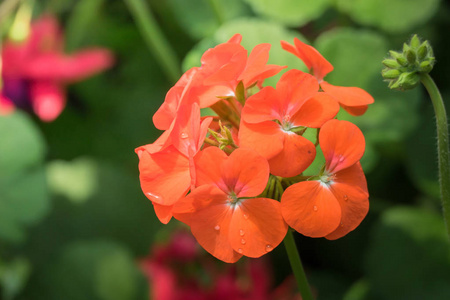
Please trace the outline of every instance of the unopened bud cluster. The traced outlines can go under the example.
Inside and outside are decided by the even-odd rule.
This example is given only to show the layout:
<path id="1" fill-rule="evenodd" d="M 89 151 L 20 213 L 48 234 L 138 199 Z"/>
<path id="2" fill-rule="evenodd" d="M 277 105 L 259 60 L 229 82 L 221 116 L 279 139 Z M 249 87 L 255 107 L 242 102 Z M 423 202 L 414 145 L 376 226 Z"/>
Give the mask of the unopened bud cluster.
<path id="1" fill-rule="evenodd" d="M 420 74 L 429 73 L 432 69 L 435 62 L 435 58 L 433 54 L 433 51 L 428 41 L 421 42 L 417 35 L 414 35 L 408 44 L 404 43 L 402 52 L 389 51 L 390 57 L 382 62 L 385 67 L 382 72 L 383 78 L 389 81 L 389 88 L 394 89 L 405 90 L 412 89 L 420 83 Z"/>

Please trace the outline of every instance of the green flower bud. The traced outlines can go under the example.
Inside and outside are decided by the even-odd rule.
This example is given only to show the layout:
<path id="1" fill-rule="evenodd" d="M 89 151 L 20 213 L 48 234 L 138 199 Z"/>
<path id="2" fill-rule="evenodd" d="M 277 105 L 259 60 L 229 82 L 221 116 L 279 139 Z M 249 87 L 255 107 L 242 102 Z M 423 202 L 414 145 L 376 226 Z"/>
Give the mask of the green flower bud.
<path id="1" fill-rule="evenodd" d="M 425 61 L 421 62 L 419 67 L 419 71 L 424 73 L 428 73 L 432 70 L 433 66 L 431 62 L 430 64 L 430 61 L 426 60 L 428 61 Z"/>
<path id="2" fill-rule="evenodd" d="M 413 49 L 417 49 L 420 45 L 420 40 L 417 35 L 418 34 L 414 34 L 412 38 L 411 37 L 410 45 Z"/>
<path id="3" fill-rule="evenodd" d="M 417 86 L 420 82 L 420 75 L 415 72 L 407 72 L 400 74 L 400 75 L 396 82 L 393 83 L 390 88 L 393 89 L 408 90 L 413 88 Z"/>
<path id="4" fill-rule="evenodd" d="M 392 59 L 386 59 L 381 62 L 387 67 L 390 68 L 395 69 L 400 67 L 400 65 L 396 60 Z"/>
<path id="5" fill-rule="evenodd" d="M 408 62 L 412 64 L 414 64 L 416 61 L 416 54 L 414 50 L 410 48 L 406 53 L 406 57 Z"/>
<path id="6" fill-rule="evenodd" d="M 406 66 L 408 65 L 408 61 L 405 57 L 401 56 L 396 59 L 398 63 L 402 66 Z"/>
<path id="7" fill-rule="evenodd" d="M 419 61 L 421 61 L 427 56 L 428 52 L 428 44 L 426 40 L 425 42 L 420 45 L 417 51 L 417 53 Z"/>
<path id="8" fill-rule="evenodd" d="M 383 78 L 388 79 L 395 79 L 399 77 L 401 73 L 399 70 L 395 69 L 385 69 L 382 73 Z"/>
<path id="9" fill-rule="evenodd" d="M 392 58 L 396 59 L 403 56 L 402 55 L 402 54 L 392 50 L 390 50 L 389 53 L 390 54 Z"/>

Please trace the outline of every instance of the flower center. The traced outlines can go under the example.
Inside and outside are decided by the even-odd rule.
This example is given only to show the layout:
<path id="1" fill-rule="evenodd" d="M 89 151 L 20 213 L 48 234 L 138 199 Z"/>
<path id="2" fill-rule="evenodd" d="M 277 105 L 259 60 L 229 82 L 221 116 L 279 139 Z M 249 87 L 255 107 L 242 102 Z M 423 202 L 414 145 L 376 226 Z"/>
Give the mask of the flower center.
<path id="1" fill-rule="evenodd" d="M 234 192 L 230 192 L 230 193 L 227 198 L 227 201 L 231 204 L 235 204 L 239 201 L 238 198 Z"/>

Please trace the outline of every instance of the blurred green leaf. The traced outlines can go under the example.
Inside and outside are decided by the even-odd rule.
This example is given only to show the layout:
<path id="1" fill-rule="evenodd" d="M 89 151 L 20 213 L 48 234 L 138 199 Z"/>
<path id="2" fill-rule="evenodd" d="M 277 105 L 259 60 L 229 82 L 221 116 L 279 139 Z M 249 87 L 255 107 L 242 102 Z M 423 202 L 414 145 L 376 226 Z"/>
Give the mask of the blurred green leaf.
<path id="1" fill-rule="evenodd" d="M 36 126 L 33 123 L 27 115 L 21 112 L 16 112 L 10 115 L 0 117 L 0 135 L 2 139 L 0 146 L 0 180 L 6 176 L 10 176 L 27 168 L 38 164 L 43 161 L 45 149 L 45 145 L 42 137 Z"/>
<path id="2" fill-rule="evenodd" d="M 63 195 L 72 201 L 78 203 L 86 202 L 94 193 L 98 186 L 98 174 L 96 162 L 91 159 L 82 157 L 70 162 L 59 160 L 55 160 L 47 164 L 47 175 L 49 187 L 55 194 Z"/>
<path id="3" fill-rule="evenodd" d="M 77 1 L 71 12 L 69 19 L 68 19 L 65 27 L 65 31 L 66 49 L 72 51 L 78 47 L 79 47 L 82 40 L 88 30 L 89 31 L 90 27 L 95 26 L 96 20 L 97 15 L 100 9 L 103 4 L 104 0 L 81 0 Z"/>
<path id="4" fill-rule="evenodd" d="M 321 16 L 321 15 L 330 5 L 331 0 L 280 0 L 276 1 L 268 0 L 244 0 L 252 6 L 253 10 L 262 16 L 270 18 L 287 25 L 294 26 L 301 26 Z"/>
<path id="5" fill-rule="evenodd" d="M 25 236 L 25 226 L 33 224 L 41 219 L 47 212 L 49 208 L 49 202 L 45 178 L 42 164 L 45 148 L 44 142 L 38 130 L 26 115 L 20 112 L 17 112 L 11 115 L 0 117 L 0 135 L 2 139 L 0 147 L 0 240 L 12 242 L 20 242 L 24 240 Z"/>
<path id="6" fill-rule="evenodd" d="M 199 39 L 212 36 L 216 30 L 220 25 L 208 0 L 192 0 L 188 1 L 182 0 L 169 0 L 173 13 L 180 24 L 185 31 L 194 38 Z M 225 20 L 227 20 L 246 15 L 248 12 L 241 0 L 219 0 L 218 3 L 224 16 Z"/>
<path id="7" fill-rule="evenodd" d="M 385 212 L 374 228 L 370 247 L 368 251 L 366 267 L 372 293 L 375 299 L 392 299 L 399 300 L 406 299 L 410 300 L 419 299 L 426 299 L 441 300 L 450 299 L 450 247 L 442 216 L 419 209 L 406 207 L 396 207 Z"/>
<path id="8" fill-rule="evenodd" d="M 369 284 L 366 279 L 361 279 L 352 285 L 348 291 L 344 294 L 343 300 L 363 300 L 367 299 L 367 295 L 369 291 Z"/>
<path id="9" fill-rule="evenodd" d="M 121 299 L 125 300 L 134 299 L 146 299 L 141 297 L 144 293 L 138 290 L 141 278 L 137 267 L 128 251 L 119 245 L 109 242 L 97 240 L 90 242 L 75 242 L 68 245 L 47 272 L 49 281 L 50 289 L 44 291 L 41 299 L 45 299 L 45 293 L 49 293 L 48 299 L 86 300 L 93 299 L 108 300 Z"/>
<path id="10" fill-rule="evenodd" d="M 440 4 L 440 0 L 357 0 L 338 0 L 337 3 L 339 9 L 348 14 L 356 21 L 364 25 L 369 25 L 378 27 L 389 33 L 398 33 L 410 31 L 428 21 L 436 12 Z"/>
<path id="11" fill-rule="evenodd" d="M 2 299 L 6 300 L 9 299 L 14 299 L 16 295 L 18 295 L 24 287 L 27 281 L 31 271 L 31 267 L 28 261 L 24 258 L 17 258 L 8 263 L 0 261 L 0 285 L 2 288 Z"/>

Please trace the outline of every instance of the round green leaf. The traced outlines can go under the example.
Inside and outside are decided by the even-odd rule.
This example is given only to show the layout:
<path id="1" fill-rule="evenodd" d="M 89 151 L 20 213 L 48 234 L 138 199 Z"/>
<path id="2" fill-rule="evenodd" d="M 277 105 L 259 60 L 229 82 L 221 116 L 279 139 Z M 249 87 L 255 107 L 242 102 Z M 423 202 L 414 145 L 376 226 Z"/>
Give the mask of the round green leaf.
<path id="1" fill-rule="evenodd" d="M 330 0 L 280 0 L 276 1 L 270 0 L 246 0 L 252 7 L 254 11 L 264 17 L 271 18 L 283 24 L 294 26 L 300 26 L 305 24 L 310 21 L 317 19 L 330 5 Z"/>
<path id="2" fill-rule="evenodd" d="M 386 211 L 381 217 L 379 224 L 375 225 L 367 257 L 367 272 L 371 285 L 371 292 L 375 295 L 374 299 L 394 299 L 398 300 L 407 299 L 425 299 L 442 300 L 450 298 L 450 254 L 450 246 L 443 221 L 441 215 L 414 208 L 398 207 Z"/>
<path id="3" fill-rule="evenodd" d="M 337 3 L 340 10 L 347 13 L 356 21 L 365 25 L 375 26 L 382 29 L 387 32 L 396 33 L 406 32 L 428 21 L 436 12 L 440 4 L 440 0 L 363 0 L 338 0 Z"/>

